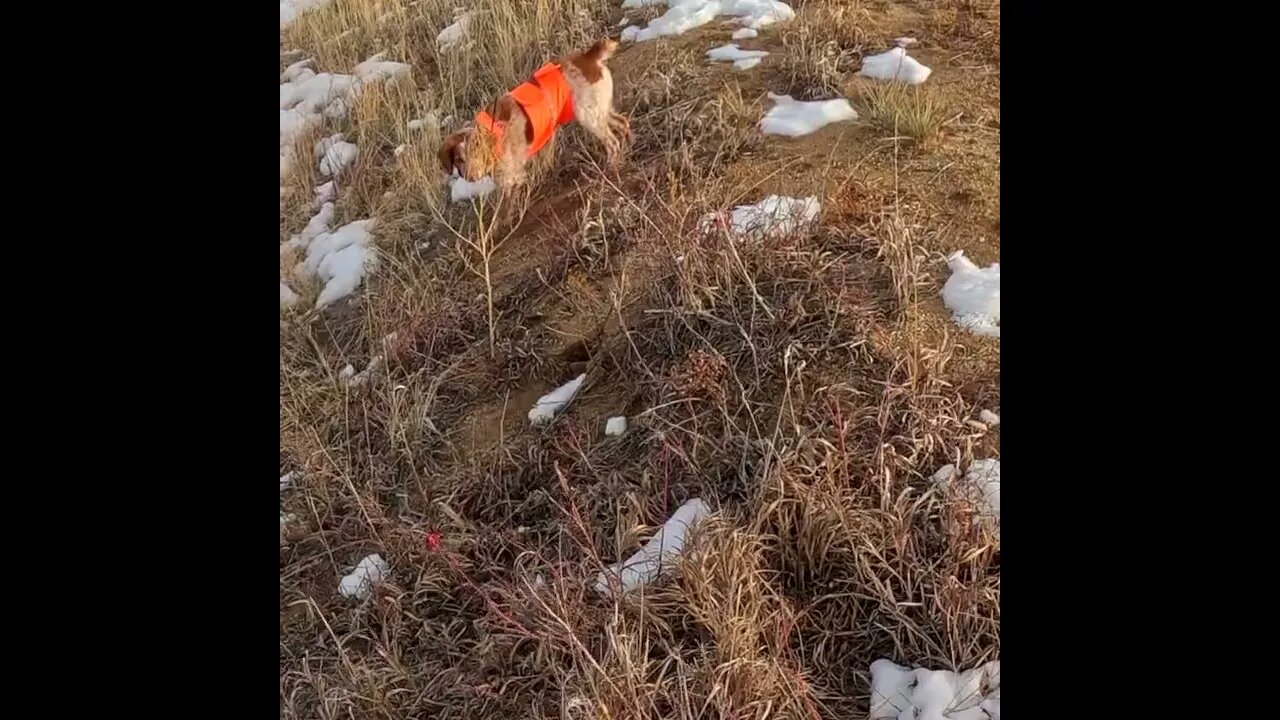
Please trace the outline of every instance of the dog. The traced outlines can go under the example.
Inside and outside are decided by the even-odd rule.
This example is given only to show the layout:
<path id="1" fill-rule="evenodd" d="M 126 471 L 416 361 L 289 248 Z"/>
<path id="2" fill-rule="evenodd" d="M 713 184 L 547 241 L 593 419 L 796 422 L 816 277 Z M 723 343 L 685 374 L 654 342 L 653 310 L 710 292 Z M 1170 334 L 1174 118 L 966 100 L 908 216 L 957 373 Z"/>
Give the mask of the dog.
<path id="1" fill-rule="evenodd" d="M 454 172 L 472 182 L 492 173 L 500 189 L 507 191 L 526 182 L 528 162 L 554 135 L 558 127 L 576 120 L 591 134 L 604 144 L 610 165 L 617 164 L 623 141 L 631 138 L 629 119 L 613 110 L 613 80 L 606 63 L 618 47 L 617 41 L 604 38 L 585 51 L 572 54 L 558 62 L 549 62 L 534 72 L 530 79 L 496 101 L 492 110 L 482 110 L 476 116 L 474 124 L 445 137 L 438 152 L 441 168 L 447 176 Z"/>

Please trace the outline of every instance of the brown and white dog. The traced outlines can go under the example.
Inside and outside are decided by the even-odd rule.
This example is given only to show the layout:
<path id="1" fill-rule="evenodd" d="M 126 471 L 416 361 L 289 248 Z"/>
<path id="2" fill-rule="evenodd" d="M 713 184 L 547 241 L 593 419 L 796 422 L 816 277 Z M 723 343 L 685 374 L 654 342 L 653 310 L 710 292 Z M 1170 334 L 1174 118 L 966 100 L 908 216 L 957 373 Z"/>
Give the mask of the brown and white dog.
<path id="1" fill-rule="evenodd" d="M 621 138 L 630 138 L 630 126 L 627 118 L 613 110 L 613 79 L 605 63 L 618 47 L 616 40 L 603 39 L 585 51 L 572 54 L 560 61 L 546 64 L 533 73 L 531 79 L 497 100 L 491 111 L 483 110 L 477 114 L 474 124 L 445 138 L 438 152 L 439 163 L 447 175 L 456 170 L 461 177 L 473 182 L 492 173 L 499 187 L 506 191 L 526 181 L 526 164 L 551 138 L 559 126 L 577 120 L 589 132 L 604 144 L 610 163 L 616 163 L 621 149 Z"/>

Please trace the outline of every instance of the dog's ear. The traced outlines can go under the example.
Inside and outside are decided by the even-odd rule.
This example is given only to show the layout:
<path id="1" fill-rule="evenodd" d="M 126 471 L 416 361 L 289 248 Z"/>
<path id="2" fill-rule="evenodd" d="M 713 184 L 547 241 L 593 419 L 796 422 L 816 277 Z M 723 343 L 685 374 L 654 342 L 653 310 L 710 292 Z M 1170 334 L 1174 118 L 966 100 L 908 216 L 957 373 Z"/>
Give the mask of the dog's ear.
<path id="1" fill-rule="evenodd" d="M 461 165 L 465 165 L 465 145 L 468 134 L 466 130 L 453 133 L 444 139 L 437 154 L 442 170 L 449 175 L 456 167 L 462 173 Z"/>

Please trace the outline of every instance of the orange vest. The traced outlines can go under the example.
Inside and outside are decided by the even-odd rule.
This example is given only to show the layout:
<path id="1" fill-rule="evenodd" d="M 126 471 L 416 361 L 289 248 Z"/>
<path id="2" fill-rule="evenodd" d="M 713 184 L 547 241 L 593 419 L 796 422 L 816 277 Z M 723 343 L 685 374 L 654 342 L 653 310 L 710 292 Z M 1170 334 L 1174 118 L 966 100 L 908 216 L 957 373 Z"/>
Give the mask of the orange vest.
<path id="1" fill-rule="evenodd" d="M 560 67 L 554 63 L 548 63 L 534 72 L 531 79 L 512 90 L 509 94 L 522 109 L 532 129 L 533 138 L 527 153 L 531 157 L 549 141 L 558 126 L 570 123 L 574 118 L 573 102 L 571 90 Z M 502 151 L 502 140 L 508 123 L 495 120 L 489 112 L 483 110 L 476 115 L 477 125 L 485 127 L 494 134 L 498 152 Z"/>

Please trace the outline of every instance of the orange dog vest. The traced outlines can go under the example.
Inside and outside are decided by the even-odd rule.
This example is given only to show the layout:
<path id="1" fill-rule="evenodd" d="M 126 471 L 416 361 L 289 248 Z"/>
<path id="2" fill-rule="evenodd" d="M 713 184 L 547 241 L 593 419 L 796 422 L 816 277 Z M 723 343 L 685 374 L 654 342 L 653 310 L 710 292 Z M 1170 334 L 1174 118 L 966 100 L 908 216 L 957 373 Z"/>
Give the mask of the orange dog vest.
<path id="1" fill-rule="evenodd" d="M 532 157 L 550 140 L 558 126 L 573 122 L 574 113 L 571 89 L 560 67 L 554 63 L 547 63 L 533 73 L 531 80 L 521 84 L 508 93 L 522 109 L 532 129 L 532 141 L 529 146 L 528 156 Z M 508 123 L 495 120 L 489 112 L 483 110 L 476 115 L 476 125 L 486 127 L 495 137 L 497 151 L 501 153 L 502 141 Z"/>

